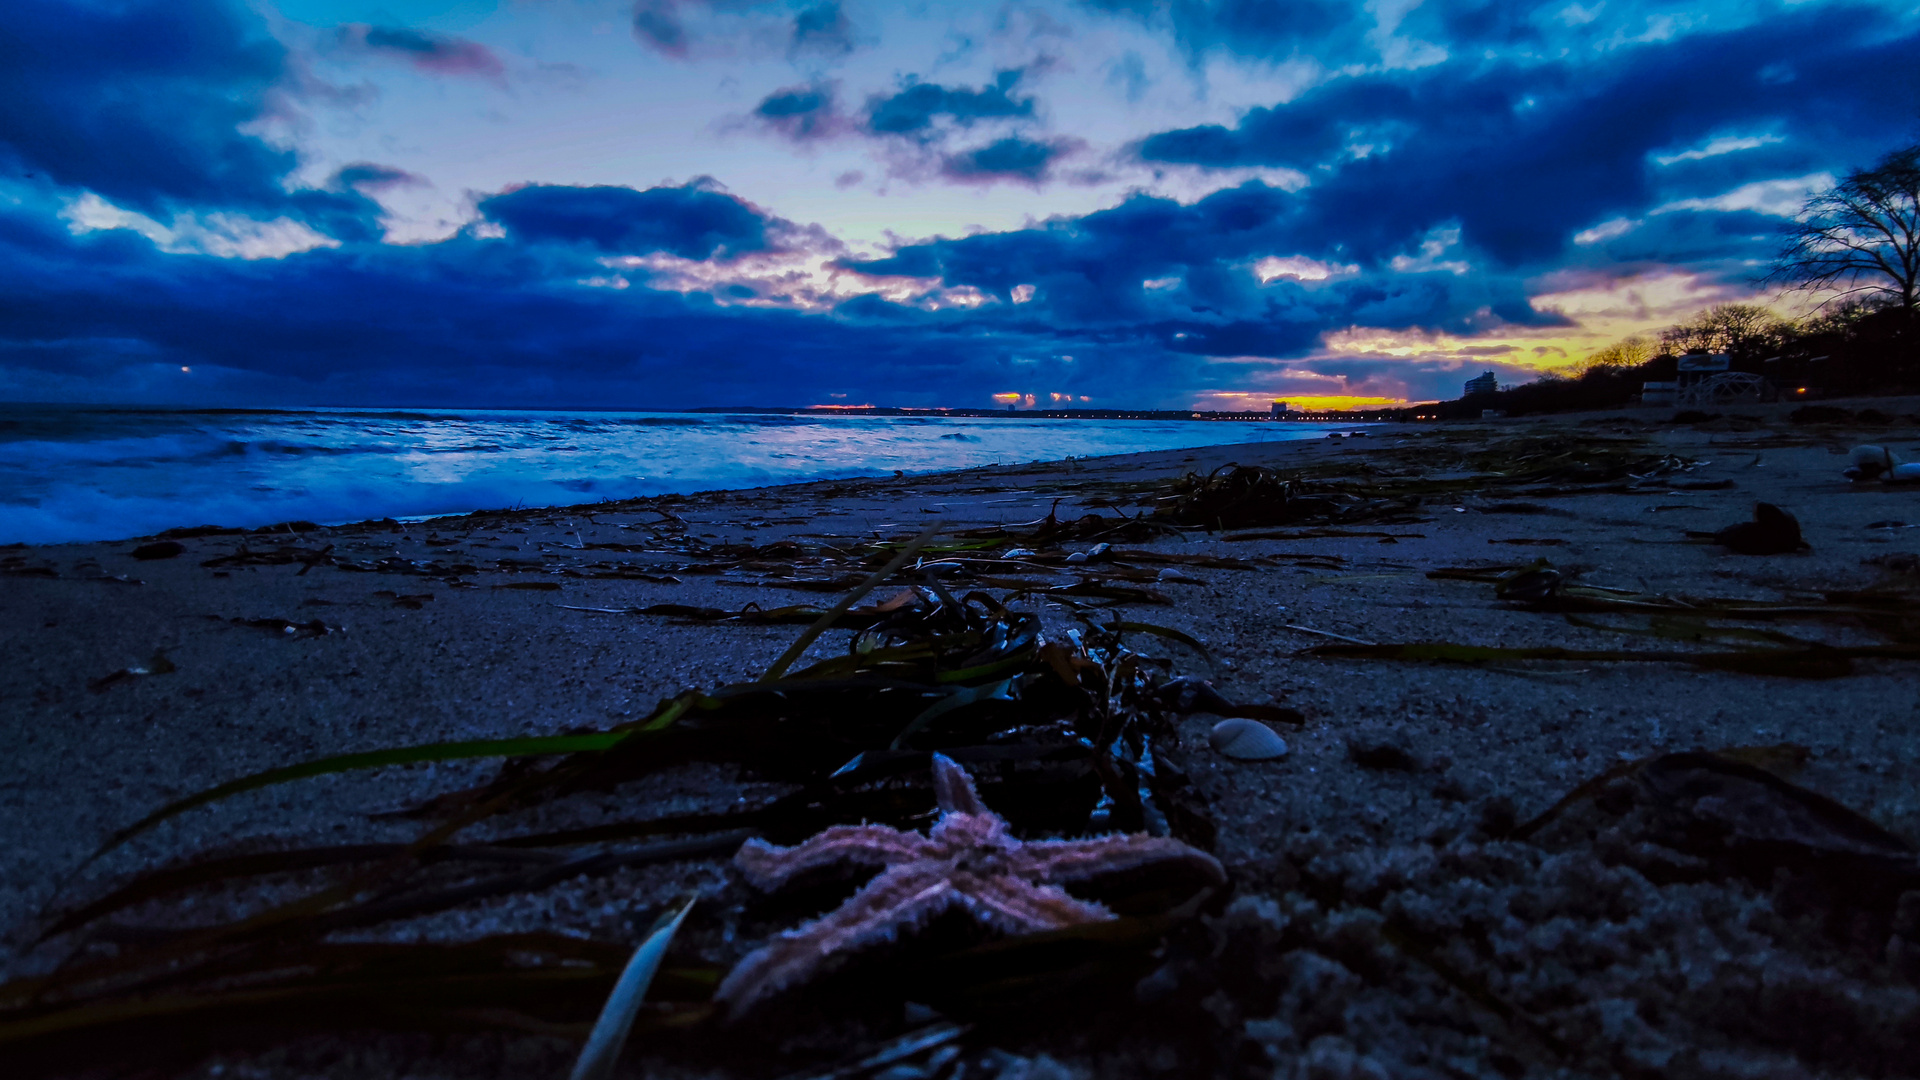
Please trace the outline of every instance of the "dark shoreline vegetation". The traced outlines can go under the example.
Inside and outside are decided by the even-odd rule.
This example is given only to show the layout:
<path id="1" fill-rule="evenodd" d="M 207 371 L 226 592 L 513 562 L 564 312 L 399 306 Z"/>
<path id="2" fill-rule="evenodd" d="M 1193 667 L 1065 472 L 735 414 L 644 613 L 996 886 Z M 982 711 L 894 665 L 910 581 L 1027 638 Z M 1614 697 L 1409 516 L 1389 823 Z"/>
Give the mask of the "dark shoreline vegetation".
<path id="1" fill-rule="evenodd" d="M 931 820 L 930 757 L 937 751 L 981 776 L 983 800 L 1027 837 L 1145 831 L 1212 849 L 1216 814 L 1193 785 L 1173 724 L 1195 712 L 1291 730 L 1305 719 L 1287 706 L 1228 701 L 1205 681 L 1217 660 L 1196 637 L 1117 610 L 1174 603 L 1164 590 L 1188 569 L 1248 574 L 1345 564 L 1339 554 L 1197 555 L 1126 547 L 1185 532 L 1239 541 L 1341 537 L 1393 545 L 1455 503 L 1475 498 L 1512 515 L 1554 515 L 1553 499 L 1721 489 L 1731 481 L 1690 479 L 1694 460 L 1650 450 L 1636 435 L 1584 430 L 1432 445 L 1367 461 L 1319 461 L 1288 472 L 1234 465 L 1172 481 L 1111 483 L 1078 516 L 835 545 L 704 543 L 675 512 L 684 495 L 629 501 L 658 518 L 633 545 L 581 544 L 579 551 L 660 552 L 685 561 L 654 573 L 747 575 L 768 586 L 841 595 L 834 605 L 577 609 L 716 627 L 787 625 L 806 628 L 761 679 L 676 694 L 639 719 L 548 736 L 402 747 L 287 765 L 176 800 L 117 833 L 94 859 L 165 821 L 235 794 L 330 774 L 432 761 L 505 759 L 493 778 L 399 811 L 420 828 L 413 842 L 280 847 L 193 856 L 133 875 L 101 895 L 61 895 L 38 930 L 66 953 L 53 972 L 0 985 L 0 1052 L 22 1076 L 169 1074 L 214 1052 L 372 1029 L 582 1040 L 630 954 L 632 944 L 539 932 L 402 943 L 363 936 L 381 925 L 636 866 L 728 856 L 749 835 L 790 844 L 828 827 L 868 821 L 914 831 Z M 1118 917 L 1052 932 L 993 939 L 962 920 L 939 920 L 912 939 L 851 956 L 843 969 L 742 1023 L 727 1025 L 710 1001 L 726 967 L 668 955 L 633 1026 L 635 1046 L 684 1065 L 770 1076 L 811 1061 L 833 1076 L 867 1076 L 891 1061 L 952 1061 L 948 1048 L 1036 1039 L 1063 1025 L 1097 1046 L 1174 1046 L 1187 1075 L 1255 1075 L 1258 1042 L 1226 1015 L 1259 1016 L 1284 989 L 1259 953 L 1331 956 L 1373 978 L 1409 981 L 1503 1073 L 1569 1069 L 1637 1076 L 1601 1032 L 1561 1033 L 1503 991 L 1492 941 L 1388 900 L 1361 875 L 1306 856 L 1225 886 L 1166 871 L 1116 874 L 1083 890 Z M 1653 879 L 1776 889 L 1798 906 L 1780 917 L 1826 947 L 1915 970 L 1920 860 L 1906 840 L 1789 779 L 1808 749 L 1770 743 L 1657 754 L 1605 766 L 1529 819 L 1491 802 L 1474 835 L 1486 849 L 1575 853 L 1621 844 Z M 1920 661 L 1920 595 L 1909 584 L 1846 592 L 1810 590 L 1788 603 L 1645 594 L 1591 585 L 1542 559 L 1431 570 L 1426 578 L 1486 590 L 1505 608 L 1635 639 L 1617 650 L 1341 640 L 1296 654 L 1365 663 L 1509 666 L 1574 660 L 1816 680 L 1847 678 L 1859 664 Z M 527 831 L 514 817 L 692 762 L 716 763 L 792 789 L 733 812 L 634 817 L 577 828 Z M 537 559 L 502 559 L 497 566 L 353 558 L 296 534 L 248 535 L 202 568 L 274 566 L 411 579 L 390 591 L 401 608 L 428 582 L 469 587 L 482 571 L 512 575 L 500 588 L 556 591 L 565 577 L 631 577 L 621 566 L 558 570 Z M 810 881 L 794 892 L 752 897 L 736 886 L 685 909 L 684 937 L 765 936 L 846 895 L 845 881 Z M 1899 1070 L 1920 1032 L 1865 1032 L 1843 1039 L 1811 1031 L 1777 1036 L 1809 1061 L 1883 1076 Z M 1388 775 L 1423 768 L 1398 746 L 1355 742 L 1353 760 Z M 1046 639 L 1025 603 L 1039 596 L 1070 610 L 1079 629 Z M 196 897 L 254 896 L 242 917 L 206 924 L 191 916 Z M 849 634 L 845 653 L 794 666 L 830 630 Z M 155 663 L 99 681 L 95 692 L 169 672 Z M 1280 915 L 1260 890 L 1297 892 L 1301 911 Z M 332 632 L 319 620 L 259 628 L 288 636 Z M 1843 629 L 1845 645 L 1780 628 L 1797 624 Z M 175 542 L 141 548 L 156 561 L 185 553 Z"/>
<path id="2" fill-rule="evenodd" d="M 1610 347 L 1570 376 L 1553 375 L 1491 393 L 1405 408 L 1360 410 L 1354 416 L 1380 420 L 1478 420 L 1487 409 L 1513 416 L 1619 409 L 1637 404 L 1646 381 L 1672 382 L 1678 375 L 1679 355 L 1690 351 L 1727 354 L 1732 371 L 1763 376 L 1783 400 L 1817 401 L 1823 398 L 1909 395 L 1920 391 L 1920 317 L 1908 308 L 1848 305 L 1799 325 L 1785 321 L 1757 305 L 1729 304 L 1709 310 L 1694 320 L 1663 332 L 1658 346 L 1644 339 L 1633 338 Z"/>

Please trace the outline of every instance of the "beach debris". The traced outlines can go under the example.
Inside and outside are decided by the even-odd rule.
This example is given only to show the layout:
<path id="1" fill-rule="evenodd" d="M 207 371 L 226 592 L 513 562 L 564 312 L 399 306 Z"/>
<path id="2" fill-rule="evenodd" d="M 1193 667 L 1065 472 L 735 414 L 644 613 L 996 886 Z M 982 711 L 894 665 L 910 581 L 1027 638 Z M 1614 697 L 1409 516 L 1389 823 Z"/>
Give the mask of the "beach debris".
<path id="1" fill-rule="evenodd" d="M 332 563 L 333 543 L 317 548 L 307 548 L 292 544 L 285 544 L 266 551 L 254 550 L 244 540 L 234 551 L 226 555 L 202 561 L 200 565 L 206 568 L 221 568 L 235 566 L 262 566 L 302 564 L 301 575 L 314 567 Z"/>
<path id="2" fill-rule="evenodd" d="M 1269 760 L 1285 756 L 1289 749 L 1285 740 L 1269 726 L 1257 720 L 1236 717 L 1219 721 L 1209 732 L 1208 741 L 1215 751 L 1229 758 L 1252 761 Z"/>
<path id="3" fill-rule="evenodd" d="M 1920 576 L 1920 555 L 1902 552 L 1900 553 L 1890 553 L 1861 560 L 1864 565 L 1877 566 L 1891 573 L 1914 576 Z"/>
<path id="4" fill-rule="evenodd" d="M 1114 919 L 1114 913 L 1101 905 L 1073 897 L 1058 884 L 1164 864 L 1179 864 L 1215 888 L 1226 883 L 1225 871 L 1213 857 L 1176 839 L 1135 834 L 1117 834 L 1074 840 L 1022 841 L 1012 836 L 1004 819 L 985 808 L 967 772 L 950 758 L 936 753 L 932 758 L 939 819 L 927 837 L 881 825 L 836 825 L 788 849 L 749 839 L 734 861 L 755 886 L 771 891 L 801 873 L 844 864 L 883 867 L 882 872 L 836 910 L 779 936 L 739 961 L 713 996 L 736 1017 L 777 992 L 808 982 L 850 954 L 901 938 L 950 910 L 962 911 L 984 926 L 1016 935 Z"/>
<path id="5" fill-rule="evenodd" d="M 963 1066 L 948 1075 L 942 1071 L 960 1055 L 961 1048 L 952 1044 L 972 1029 L 972 1025 L 941 1020 L 914 1029 L 868 1052 L 859 1054 L 839 1065 L 824 1070 L 792 1074 L 783 1080 L 851 1080 L 866 1076 L 883 1077 L 887 1080 L 927 1080 L 944 1075 L 958 1077 L 967 1073 Z M 1002 1069 L 993 1075 L 1018 1080 L 1056 1080 L 1053 1073 L 1021 1072 Z M 927 1053 L 926 1061 L 917 1066 L 906 1065 L 907 1060 Z M 909 1003 L 909 1011 L 922 1007 Z M 1064 1079 L 1069 1075 L 1062 1070 L 1058 1075 Z"/>
<path id="6" fill-rule="evenodd" d="M 1901 463 L 1901 459 L 1884 447 L 1877 445 L 1860 445 L 1852 448 L 1849 455 L 1851 464 L 1842 474 L 1846 479 L 1856 482 L 1870 481 L 1888 476 Z"/>
<path id="7" fill-rule="evenodd" d="M 1572 649 L 1558 647 L 1512 648 L 1467 645 L 1447 642 L 1390 643 L 1374 645 L 1326 645 L 1305 649 L 1295 655 L 1331 658 L 1463 663 L 1481 665 L 1532 661 L 1685 663 L 1706 669 L 1746 674 L 1815 679 L 1837 678 L 1852 674 L 1854 659 L 1887 659 L 1920 660 L 1920 643 L 1870 646 L 1834 646 L 1788 638 L 1780 645 L 1760 645 L 1697 651 L 1673 649 L 1626 650 Z"/>
<path id="8" fill-rule="evenodd" d="M 1496 586 L 1496 596 L 1503 601 L 1526 603 L 1539 603 L 1558 593 L 1564 581 L 1563 574 L 1549 565 L 1537 565 L 1516 572 L 1499 580 Z"/>
<path id="9" fill-rule="evenodd" d="M 136 560 L 149 561 L 174 558 L 186 551 L 185 545 L 172 540 L 162 540 L 138 546 L 127 554 Z"/>
<path id="10" fill-rule="evenodd" d="M 1755 502 L 1752 521 L 1736 523 L 1711 533 L 1688 530 L 1688 538 L 1710 540 L 1737 553 L 1758 556 L 1791 553 L 1810 549 L 1811 545 L 1804 540 L 1798 521 L 1791 513 L 1771 503 Z"/>
<path id="11" fill-rule="evenodd" d="M 104 692 L 113 686 L 147 676 L 173 673 L 178 669 L 166 656 L 163 650 L 156 650 L 151 659 L 141 665 L 131 665 L 90 681 L 88 685 L 89 690 L 98 693 Z"/>
<path id="12" fill-rule="evenodd" d="M 127 1005 L 180 994 L 174 1025 L 213 1046 L 244 1037 L 257 994 L 268 994 L 293 1028 L 326 1032 L 373 1021 L 407 1031 L 451 1021 L 507 1030 L 585 1030 L 632 953 L 632 945 L 523 934 L 466 943 L 333 941 L 327 935 L 534 891 L 626 866 L 736 852 L 749 834 L 783 845 L 857 822 L 929 844 L 915 829 L 937 801 L 927 766 L 933 752 L 988 776 L 998 827 L 1034 837 L 1133 834 L 1025 845 L 1029 866 L 1058 844 L 1089 855 L 1088 876 L 1022 882 L 1035 891 L 1084 880 L 1081 903 L 1099 902 L 1110 917 L 952 950 L 943 932 L 917 936 L 913 949 L 870 956 L 908 996 L 950 1013 L 987 1012 L 1132 986 L 1171 927 L 1192 916 L 1220 879 L 1205 799 L 1181 768 L 1177 688 L 1162 696 L 1170 663 L 1129 648 L 1137 632 L 1205 649 L 1184 631 L 1115 619 L 1042 642 L 1039 617 L 978 590 L 955 597 L 938 578 L 905 588 L 893 577 L 890 597 L 856 610 L 857 592 L 828 609 L 767 610 L 771 622 L 809 621 L 809 631 L 763 679 L 708 689 L 690 688 L 635 719 L 561 734 L 390 747 L 272 767 L 175 800 L 114 833 L 85 865 L 167 820 L 245 792 L 316 777 L 429 762 L 503 760 L 494 778 L 381 817 L 431 823 L 412 843 L 353 844 L 195 857 L 137 875 L 107 896 L 49 916 L 50 934 L 90 943 L 55 975 L 0 985 L 0 1055 L 30 1049 L 62 1062 L 113 1060 L 171 1037 L 172 1029 L 128 1042 L 148 1014 Z M 727 763 L 794 790 L 738 807 L 637 818 L 459 844 L 448 830 L 584 792 L 605 791 L 692 760 Z M 725 971 L 698 962 L 660 969 L 634 1032 L 686 1026 L 718 1013 L 711 992 Z M 108 916 L 138 904 L 191 905 L 210 892 L 242 905 L 232 920 L 196 925 L 122 925 Z M 248 879 L 331 868 L 312 891 L 259 905 Z M 822 628 L 851 630 L 845 654 L 794 663 Z M 909 544 L 892 547 L 875 585 L 912 563 Z M 1299 718 L 1278 706 L 1242 706 L 1269 721 Z M 422 989 L 458 978 L 462 993 L 450 999 Z M 968 703 L 928 717 L 930 706 L 959 695 Z M 911 748 L 889 746 L 916 719 Z M 619 841 L 667 835 L 677 838 L 626 848 Z M 714 613 L 752 623 L 754 609 Z"/>
<path id="13" fill-rule="evenodd" d="M 1204 713 L 1229 718 L 1300 725 L 1306 718 L 1297 710 L 1285 706 L 1235 703 L 1221 694 L 1207 681 L 1188 675 L 1167 680 L 1156 689 L 1156 697 L 1170 711 L 1183 714 Z M 1130 629 L 1152 629 L 1143 624 L 1127 623 L 1122 625 Z M 1211 660 L 1211 656 L 1196 641 L 1194 646 Z"/>
<path id="14" fill-rule="evenodd" d="M 1887 473 L 1887 483 L 1920 483 L 1920 462 L 1905 462 L 1894 465 Z"/>
<path id="15" fill-rule="evenodd" d="M 1576 787 L 1546 811 L 1512 831 L 1517 840 L 1541 835 L 1576 806 L 1588 803 L 1617 818 L 1636 806 L 1642 813 L 1630 826 L 1646 841 L 1712 861 L 1731 873 L 1777 888 L 1776 875 L 1781 869 L 1797 873 L 1818 886 L 1829 903 L 1890 911 L 1902 893 L 1920 886 L 1920 856 L 1909 842 L 1835 800 L 1789 781 L 1785 776 L 1810 756 L 1808 747 L 1784 744 L 1659 754 L 1616 765 Z"/>
<path id="16" fill-rule="evenodd" d="M 383 590 L 375 590 L 372 595 L 378 598 L 389 600 L 393 607 L 410 610 L 422 610 L 425 603 L 433 601 L 435 597 L 433 593 L 400 594 L 393 590 Z"/>
<path id="17" fill-rule="evenodd" d="M 1162 497 L 1155 513 L 1180 525 L 1197 526 L 1213 531 L 1289 524 L 1318 516 L 1330 515 L 1336 506 L 1328 499 L 1296 493 L 1296 484 L 1271 469 L 1229 463 L 1203 476 L 1191 473 L 1173 484 L 1168 495 Z"/>
<path id="18" fill-rule="evenodd" d="M 305 637 L 309 638 L 325 636 L 337 629 L 317 618 L 306 622 L 298 622 L 276 617 L 265 617 L 250 619 L 236 617 L 226 620 L 232 625 L 255 629 L 290 638 Z"/>
<path id="19" fill-rule="evenodd" d="M 103 583 L 131 585 L 137 586 L 145 583 L 141 580 L 126 575 L 111 574 L 95 559 L 84 559 L 74 564 L 74 574 L 79 580 Z"/>
<path id="20" fill-rule="evenodd" d="M 50 561 L 44 561 L 38 564 L 31 564 L 24 556 L 11 555 L 0 558 L 0 575 L 20 577 L 37 577 L 56 579 L 60 576 L 57 566 Z"/>
<path id="21" fill-rule="evenodd" d="M 1806 405 L 1795 409 L 1788 416 L 1789 421 L 1796 424 L 1848 423 L 1855 420 L 1855 415 L 1850 411 L 1840 407 L 1824 405 Z"/>

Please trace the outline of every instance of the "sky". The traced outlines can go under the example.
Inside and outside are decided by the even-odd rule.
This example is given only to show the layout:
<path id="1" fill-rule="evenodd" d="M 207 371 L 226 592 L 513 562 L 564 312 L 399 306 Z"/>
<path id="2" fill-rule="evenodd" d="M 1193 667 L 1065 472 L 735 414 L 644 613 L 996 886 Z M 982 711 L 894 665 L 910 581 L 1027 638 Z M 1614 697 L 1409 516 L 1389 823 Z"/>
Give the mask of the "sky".
<path id="1" fill-rule="evenodd" d="M 1729 300 L 1804 305 L 1755 286 L 1806 195 L 1920 137 L 1920 4 L 1913 0 L 1424 0 L 1061 0 L 1057 2 L 786 0 L 10 0 L 0 10 L 0 401 L 134 404 L 661 408 L 818 405 L 1264 409 L 1275 399 L 1317 408 L 1458 397 L 1462 380 L 1489 369 L 1511 384 Z"/>

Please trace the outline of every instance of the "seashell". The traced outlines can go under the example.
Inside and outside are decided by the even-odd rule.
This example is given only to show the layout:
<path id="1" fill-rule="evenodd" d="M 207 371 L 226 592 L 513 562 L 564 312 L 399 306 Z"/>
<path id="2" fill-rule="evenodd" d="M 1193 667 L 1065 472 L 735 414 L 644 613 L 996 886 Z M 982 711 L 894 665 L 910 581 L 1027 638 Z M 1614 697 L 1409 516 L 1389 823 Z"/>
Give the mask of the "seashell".
<path id="1" fill-rule="evenodd" d="M 1920 463 L 1900 463 L 1894 465 L 1888 473 L 1887 482 L 1894 483 L 1907 483 L 1920 482 Z"/>
<path id="2" fill-rule="evenodd" d="M 1877 466 L 1882 470 L 1889 469 L 1900 462 L 1899 458 L 1890 451 L 1881 446 L 1868 444 L 1854 447 L 1850 453 L 1852 463 L 1859 466 Z"/>
<path id="3" fill-rule="evenodd" d="M 1214 750 L 1225 756 L 1236 759 L 1254 761 L 1278 758 L 1288 753 L 1288 747 L 1284 739 L 1270 727 L 1256 720 L 1244 718 L 1229 718 L 1215 725 L 1210 731 L 1209 741 Z"/>
<path id="4" fill-rule="evenodd" d="M 1065 561 L 1069 564 L 1083 564 L 1089 562 L 1089 557 L 1087 553 L 1083 552 L 1073 552 L 1066 557 Z"/>
<path id="5" fill-rule="evenodd" d="M 1850 453 L 1851 467 L 1843 471 L 1843 476 L 1851 481 L 1872 480 L 1885 474 L 1897 472 L 1902 464 L 1901 459 L 1886 448 L 1876 445 L 1855 446 Z"/>
<path id="6" fill-rule="evenodd" d="M 1090 561 L 1103 558 L 1108 556 L 1112 549 L 1112 545 L 1108 543 L 1103 542 L 1093 545 L 1086 553 Z"/>
<path id="7" fill-rule="evenodd" d="M 1028 558 L 1033 557 L 1036 553 L 1035 551 L 1028 549 L 1016 547 L 1008 550 L 1001 557 L 1004 559 L 1011 559 Z"/>

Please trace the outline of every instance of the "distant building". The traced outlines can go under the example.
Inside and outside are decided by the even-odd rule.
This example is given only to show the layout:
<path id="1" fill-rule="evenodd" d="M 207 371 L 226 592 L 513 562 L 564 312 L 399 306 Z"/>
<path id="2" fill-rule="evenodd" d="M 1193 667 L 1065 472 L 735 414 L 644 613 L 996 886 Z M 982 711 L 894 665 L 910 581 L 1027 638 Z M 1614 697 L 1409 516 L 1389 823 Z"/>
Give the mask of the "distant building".
<path id="1" fill-rule="evenodd" d="M 1489 370 L 1482 375 L 1466 382 L 1464 386 L 1464 397 L 1471 397 L 1483 394 L 1491 394 L 1497 392 L 1499 388 L 1496 376 L 1493 371 Z"/>
<path id="2" fill-rule="evenodd" d="M 1289 412 L 1289 403 L 1282 401 L 1273 401 L 1271 409 L 1271 417 L 1277 419 L 1282 419 L 1286 418 Z"/>

